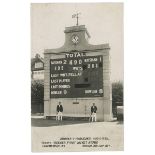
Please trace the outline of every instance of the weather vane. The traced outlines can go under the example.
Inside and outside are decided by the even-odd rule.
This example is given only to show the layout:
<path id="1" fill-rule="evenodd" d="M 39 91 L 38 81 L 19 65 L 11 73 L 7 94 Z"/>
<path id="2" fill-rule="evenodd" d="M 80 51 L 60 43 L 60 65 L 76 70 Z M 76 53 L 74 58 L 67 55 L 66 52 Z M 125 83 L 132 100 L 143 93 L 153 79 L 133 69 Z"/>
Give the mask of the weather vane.
<path id="1" fill-rule="evenodd" d="M 78 22 L 79 16 L 81 13 L 75 13 L 77 14 L 73 14 L 72 17 L 73 18 L 77 18 L 77 22 L 76 26 L 78 26 Z"/>

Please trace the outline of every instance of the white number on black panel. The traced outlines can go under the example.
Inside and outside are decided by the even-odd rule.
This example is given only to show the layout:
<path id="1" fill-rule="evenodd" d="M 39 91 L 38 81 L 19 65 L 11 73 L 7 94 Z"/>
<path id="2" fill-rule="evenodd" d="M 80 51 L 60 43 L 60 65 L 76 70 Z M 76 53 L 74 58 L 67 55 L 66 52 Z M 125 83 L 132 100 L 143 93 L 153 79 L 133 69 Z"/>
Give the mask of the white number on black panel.
<path id="1" fill-rule="evenodd" d="M 63 66 L 56 66 L 55 65 L 54 70 L 59 71 L 64 69 Z"/>
<path id="2" fill-rule="evenodd" d="M 87 64 L 87 67 L 88 69 L 91 68 L 89 69 L 98 68 L 98 64 L 94 63 L 96 64 Z"/>
<path id="3" fill-rule="evenodd" d="M 63 60 L 63 64 L 67 64 L 67 60 Z"/>

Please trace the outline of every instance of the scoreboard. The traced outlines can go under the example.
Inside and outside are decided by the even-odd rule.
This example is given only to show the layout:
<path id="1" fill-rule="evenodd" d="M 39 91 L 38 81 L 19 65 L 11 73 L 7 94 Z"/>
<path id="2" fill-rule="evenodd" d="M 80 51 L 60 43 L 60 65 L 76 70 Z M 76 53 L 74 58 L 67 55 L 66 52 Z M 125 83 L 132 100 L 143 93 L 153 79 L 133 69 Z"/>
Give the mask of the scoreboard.
<path id="1" fill-rule="evenodd" d="M 102 55 L 92 56 L 87 56 L 83 53 L 68 53 L 65 58 L 54 59 L 50 59 L 50 97 L 53 98 L 75 98 L 82 97 L 80 98 L 89 97 L 102 97 L 103 95 L 103 57 Z"/>

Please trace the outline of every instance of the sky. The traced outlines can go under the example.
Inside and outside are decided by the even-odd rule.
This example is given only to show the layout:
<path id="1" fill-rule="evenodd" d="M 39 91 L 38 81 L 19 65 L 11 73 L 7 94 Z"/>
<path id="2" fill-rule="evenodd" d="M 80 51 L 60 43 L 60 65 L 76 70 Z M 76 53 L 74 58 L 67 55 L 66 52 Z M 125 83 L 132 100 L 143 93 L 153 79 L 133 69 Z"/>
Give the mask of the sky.
<path id="1" fill-rule="evenodd" d="M 65 27 L 74 26 L 76 25 L 76 19 L 71 17 L 74 13 L 80 12 L 79 25 L 85 25 L 91 37 L 89 40 L 89 44 L 93 44 L 95 45 L 100 44 L 109 43 L 110 48 L 111 62 L 111 81 L 123 81 L 123 52 L 124 54 L 123 47 L 123 4 L 121 3 L 62 3 L 43 3 L 37 4 L 33 3 L 31 6 L 31 57 L 34 57 L 37 52 L 43 57 L 44 49 L 53 49 L 61 47 L 65 41 L 65 35 L 64 33 Z"/>

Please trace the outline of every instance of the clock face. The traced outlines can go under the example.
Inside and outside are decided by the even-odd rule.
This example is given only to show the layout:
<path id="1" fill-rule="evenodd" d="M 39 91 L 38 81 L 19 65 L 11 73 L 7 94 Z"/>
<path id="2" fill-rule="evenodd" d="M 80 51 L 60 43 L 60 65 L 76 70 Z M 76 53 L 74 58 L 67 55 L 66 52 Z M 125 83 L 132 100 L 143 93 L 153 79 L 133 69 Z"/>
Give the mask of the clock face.
<path id="1" fill-rule="evenodd" d="M 76 44 L 79 42 L 79 37 L 77 35 L 73 35 L 72 37 L 72 41 L 75 45 Z"/>

